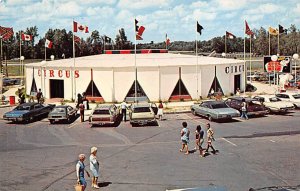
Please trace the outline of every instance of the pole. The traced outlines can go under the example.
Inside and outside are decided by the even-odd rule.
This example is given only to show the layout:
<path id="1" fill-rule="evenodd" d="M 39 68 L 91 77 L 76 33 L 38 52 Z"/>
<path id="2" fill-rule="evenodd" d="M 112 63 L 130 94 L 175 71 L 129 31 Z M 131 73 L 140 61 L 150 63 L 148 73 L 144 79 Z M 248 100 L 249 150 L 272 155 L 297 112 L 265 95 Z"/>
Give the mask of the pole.
<path id="1" fill-rule="evenodd" d="M 294 59 L 295 65 L 295 84 L 297 88 L 297 61 L 298 60 Z"/>
<path id="2" fill-rule="evenodd" d="M 196 82 L 197 80 L 196 86 L 197 84 L 196 93 L 197 98 L 196 96 L 197 101 L 199 97 L 198 88 L 198 44 L 197 40 L 198 42 L 197 35 L 197 21 L 196 23 L 196 61 L 197 59 L 196 66 Z"/>
<path id="3" fill-rule="evenodd" d="M 252 58 L 251 54 L 252 42 L 251 44 L 252 35 L 250 35 L 250 85 L 252 82 L 252 63 L 251 58 Z"/>
<path id="4" fill-rule="evenodd" d="M 71 76 L 72 84 L 71 82 L 72 86 L 72 95 L 71 97 L 73 101 L 73 98 L 76 98 L 76 88 L 75 81 L 73 71 L 76 69 L 75 68 L 75 48 L 74 33 L 74 27 L 72 26 L 73 30 L 73 34 L 72 38 L 73 36 L 73 42 L 72 40 L 73 46 L 73 70 L 72 72 L 72 67 L 71 70 Z M 75 25 L 74 24 L 74 18 L 73 21 L 72 25 Z"/>
<path id="5" fill-rule="evenodd" d="M 22 39 L 21 30 L 20 33 L 20 59 L 19 72 L 21 77 L 21 66 L 22 68 L 21 61 L 21 43 Z"/>
<path id="6" fill-rule="evenodd" d="M 269 55 L 271 55 L 271 51 L 270 42 L 270 31 L 269 33 Z"/>
<path id="7" fill-rule="evenodd" d="M 3 38 L 4 37 L 0 36 L 1 42 L 1 51 L 0 66 L 0 72 L 2 76 L 4 72 L 3 71 L 3 63 L 2 65 L 3 58 L 3 46 L 2 41 L 3 43 Z M 2 88 L 0 91 L 2 94 Z"/>
<path id="8" fill-rule="evenodd" d="M 244 23 L 244 94 L 246 91 L 246 87 L 247 81 L 246 74 L 247 70 L 246 65 L 246 54 L 245 56 L 246 48 L 245 42 L 246 38 L 246 34 L 245 36 L 246 32 L 246 27 Z"/>
<path id="9" fill-rule="evenodd" d="M 165 41 L 166 45 L 166 51 L 168 49 L 167 38 L 167 34 L 166 32 L 166 37 Z"/>
<path id="10" fill-rule="evenodd" d="M 226 33 L 225 31 L 225 55 L 227 52 L 227 42 L 226 39 L 227 41 Z"/>
<path id="11" fill-rule="evenodd" d="M 135 24 L 136 20 L 136 17 L 134 20 L 134 31 L 135 45 L 135 104 L 137 101 L 137 72 L 136 57 L 136 22 Z"/>
<path id="12" fill-rule="evenodd" d="M 278 37 L 278 47 L 277 54 L 280 55 L 280 50 L 279 46 L 280 40 L 279 41 L 280 36 L 279 29 L 278 30 L 278 35 L 277 33 Z"/>
<path id="13" fill-rule="evenodd" d="M 46 43 L 45 45 L 45 62 L 47 57 L 46 54 Z"/>

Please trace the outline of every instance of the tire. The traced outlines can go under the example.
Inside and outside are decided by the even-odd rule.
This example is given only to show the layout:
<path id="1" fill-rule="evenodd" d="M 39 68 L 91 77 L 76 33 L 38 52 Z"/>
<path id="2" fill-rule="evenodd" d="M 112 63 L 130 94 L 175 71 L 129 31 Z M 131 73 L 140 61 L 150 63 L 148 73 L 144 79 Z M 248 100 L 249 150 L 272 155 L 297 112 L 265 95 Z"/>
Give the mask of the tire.
<path id="1" fill-rule="evenodd" d="M 209 115 L 208 114 L 208 119 L 209 121 L 213 121 L 213 118 Z"/>
<path id="2" fill-rule="evenodd" d="M 195 110 L 191 110 L 193 115 L 195 115 L 196 117 L 197 114 Z"/>

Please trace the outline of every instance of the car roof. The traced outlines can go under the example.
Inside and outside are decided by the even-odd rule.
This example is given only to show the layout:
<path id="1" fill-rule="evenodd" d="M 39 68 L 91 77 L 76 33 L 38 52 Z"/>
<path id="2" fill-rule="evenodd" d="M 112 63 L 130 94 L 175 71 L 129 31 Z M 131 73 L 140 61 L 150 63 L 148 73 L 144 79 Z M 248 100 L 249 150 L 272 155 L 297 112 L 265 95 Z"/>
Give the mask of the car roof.
<path id="1" fill-rule="evenodd" d="M 227 98 L 230 99 L 239 101 L 243 101 L 241 100 L 245 99 L 245 101 L 257 101 L 255 99 L 247 97 L 230 97 L 232 98 Z"/>
<path id="2" fill-rule="evenodd" d="M 100 104 L 102 105 L 98 105 L 95 109 L 96 110 L 97 109 L 102 110 L 111 108 L 113 105 L 114 104 Z"/>
<path id="3" fill-rule="evenodd" d="M 224 101 L 223 101 L 209 100 L 207 101 L 202 102 L 205 103 L 206 103 L 211 105 L 216 104 L 224 103 Z"/>
<path id="4" fill-rule="evenodd" d="M 66 108 L 70 106 L 68 105 L 57 105 L 59 106 L 55 106 L 55 108 Z"/>
<path id="5" fill-rule="evenodd" d="M 30 102 L 26 103 L 20 104 L 20 106 L 31 106 L 39 104 L 40 103 L 34 102 Z"/>

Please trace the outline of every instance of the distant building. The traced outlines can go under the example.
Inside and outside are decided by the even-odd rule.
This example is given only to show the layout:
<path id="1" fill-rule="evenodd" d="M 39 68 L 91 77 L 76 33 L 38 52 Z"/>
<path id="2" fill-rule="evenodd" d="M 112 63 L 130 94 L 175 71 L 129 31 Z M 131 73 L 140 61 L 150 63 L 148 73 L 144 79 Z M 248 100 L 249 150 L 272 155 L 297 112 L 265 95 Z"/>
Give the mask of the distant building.
<path id="1" fill-rule="evenodd" d="M 85 92 L 89 100 L 109 102 L 120 102 L 125 99 L 129 101 L 134 100 L 136 88 L 138 100 L 145 99 L 152 101 L 194 100 L 199 99 L 200 96 L 207 97 L 212 89 L 216 92 L 220 91 L 225 95 L 233 93 L 238 88 L 244 91 L 244 62 L 239 60 L 200 56 L 188 55 L 165 53 L 150 53 L 158 51 L 142 50 L 136 56 L 136 63 L 133 51 L 109 51 L 105 54 L 91 56 L 81 57 L 75 59 L 65 59 L 36 63 L 26 64 L 26 94 L 34 94 L 40 87 L 45 98 L 63 98 L 68 100 L 75 99 L 77 94 Z M 135 86 L 135 65 L 137 69 L 137 82 Z"/>

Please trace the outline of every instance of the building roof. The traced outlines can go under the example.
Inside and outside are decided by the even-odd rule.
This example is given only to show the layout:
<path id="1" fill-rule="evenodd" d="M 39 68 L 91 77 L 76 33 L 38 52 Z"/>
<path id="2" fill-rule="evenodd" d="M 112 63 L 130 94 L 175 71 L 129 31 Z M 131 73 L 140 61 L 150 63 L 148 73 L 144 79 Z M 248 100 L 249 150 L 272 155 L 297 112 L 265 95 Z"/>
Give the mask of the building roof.
<path id="1" fill-rule="evenodd" d="M 198 59 L 198 66 L 207 65 L 212 65 L 233 64 L 244 63 L 244 61 L 235 59 L 219 58 L 214 57 L 198 56 L 198 58 L 194 55 L 189 55 L 166 53 L 151 53 L 147 54 L 136 54 L 136 67 L 152 67 L 183 66 L 195 66 Z M 75 63 L 73 58 L 50 61 L 44 61 L 37 63 L 32 63 L 26 64 L 26 67 L 49 67 L 53 68 L 58 67 L 60 68 L 65 67 L 72 67 L 75 65 L 76 68 L 89 68 L 93 67 L 108 68 L 133 67 L 135 66 L 135 54 L 102 54 L 90 56 L 80 57 L 75 58 Z"/>

